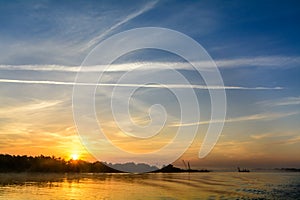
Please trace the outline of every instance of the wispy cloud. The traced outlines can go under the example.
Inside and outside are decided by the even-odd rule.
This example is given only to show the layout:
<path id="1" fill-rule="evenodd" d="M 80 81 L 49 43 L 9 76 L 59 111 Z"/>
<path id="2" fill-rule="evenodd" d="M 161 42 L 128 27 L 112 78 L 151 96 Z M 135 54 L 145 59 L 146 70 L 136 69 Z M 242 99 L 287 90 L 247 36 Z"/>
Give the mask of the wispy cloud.
<path id="1" fill-rule="evenodd" d="M 16 106 L 10 106 L 12 107 L 7 106 L 3 109 L 0 109 L 0 114 L 6 114 L 10 113 L 15 114 L 20 112 L 35 111 L 44 109 L 55 106 L 63 102 L 62 100 L 50 100 L 46 101 L 36 101 L 29 104 L 22 105 Z"/>
<path id="2" fill-rule="evenodd" d="M 230 90 L 280 90 L 284 88 L 280 87 L 252 87 L 230 86 L 217 86 L 195 85 L 173 84 L 149 84 L 145 85 L 141 84 L 125 84 L 105 83 L 101 83 L 97 84 L 93 83 L 69 82 L 58 81 L 38 80 L 26 80 L 4 79 L 0 79 L 0 83 L 7 83 L 28 84 L 35 84 L 56 85 L 68 85 L 72 86 L 76 85 L 85 86 L 92 86 L 113 87 L 133 87 L 154 88 L 184 89 L 193 88 L 193 89 L 210 90 L 210 89 L 217 90 L 223 89 Z"/>
<path id="3" fill-rule="evenodd" d="M 107 67 L 103 65 L 85 66 L 76 66 L 54 65 L 0 65 L 0 70 L 7 70 L 12 71 L 16 70 L 25 71 L 35 71 L 46 72 L 50 71 L 59 72 L 75 72 L 73 73 L 80 72 L 120 72 L 134 70 L 141 70 L 162 69 L 167 65 L 163 63 L 125 63 L 123 64 L 116 64 L 110 65 L 108 69 Z M 142 66 L 146 66 L 147 64 L 148 68 Z"/>
<path id="4" fill-rule="evenodd" d="M 288 131 L 290 130 L 286 130 L 282 131 L 276 131 L 264 133 L 258 134 L 253 134 L 249 136 L 253 139 L 254 139 L 258 140 L 267 138 L 268 139 L 272 138 L 274 139 L 291 138 L 292 138 L 299 135 L 297 131 L 298 130 Z"/>
<path id="5" fill-rule="evenodd" d="M 270 137 L 274 135 L 273 133 L 266 133 L 264 134 L 250 135 L 251 138 L 254 139 L 258 140 L 261 139 Z"/>
<path id="6" fill-rule="evenodd" d="M 106 36 L 111 32 L 118 28 L 119 27 L 133 19 L 149 10 L 153 8 L 157 2 L 158 1 L 150 1 L 150 2 L 146 4 L 143 8 L 135 12 L 130 14 L 121 21 L 115 24 L 103 32 L 103 33 L 89 41 L 85 46 L 83 50 L 84 50 L 88 49 L 92 47 L 98 43 Z"/>
<path id="7" fill-rule="evenodd" d="M 14 71 L 12 70 L 30 71 L 51 71 L 68 72 L 76 72 L 81 68 L 78 66 L 72 66 L 54 65 L 0 65 L 0 70 L 9 70 Z"/>
<path id="8" fill-rule="evenodd" d="M 264 106 L 274 107 L 275 106 L 285 106 L 296 105 L 300 105 L 300 96 L 298 97 L 286 97 L 281 99 L 273 100 L 274 99 L 270 100 L 262 101 L 263 102 L 258 102 L 258 104 L 260 104 Z"/>
<path id="9" fill-rule="evenodd" d="M 296 143 L 300 143 L 300 136 L 298 135 L 296 136 L 295 136 L 291 138 L 284 140 L 273 142 L 273 144 L 289 145 L 296 144 Z"/>
<path id="10" fill-rule="evenodd" d="M 109 65 L 109 68 L 103 65 L 86 66 L 80 67 L 81 66 L 50 65 L 0 65 L 0 70 L 15 70 L 38 71 L 50 71 L 73 72 L 98 72 L 102 71 L 113 72 L 123 71 L 138 70 L 150 70 L 157 69 L 162 70 L 167 69 L 170 67 L 174 69 L 181 70 L 191 70 L 193 69 L 191 64 L 186 62 L 164 62 L 148 61 L 143 62 L 131 62 L 116 64 Z M 215 60 L 217 67 L 222 68 L 250 67 L 288 67 L 299 66 L 300 62 L 300 57 L 278 56 L 268 56 L 266 57 L 258 57 L 236 58 L 219 60 Z M 196 63 L 203 69 L 207 69 L 211 68 L 211 62 L 199 61 Z"/>
<path id="11" fill-rule="evenodd" d="M 229 118 L 224 121 L 222 120 L 217 120 L 213 121 L 207 120 L 209 121 L 204 121 L 189 123 L 181 124 L 183 123 L 177 123 L 170 126 L 173 126 L 178 127 L 185 126 L 189 126 L 206 125 L 212 123 L 224 123 L 222 122 L 229 123 L 235 122 L 250 121 L 256 121 L 258 120 L 269 121 L 273 120 L 290 116 L 295 115 L 300 113 L 298 112 L 291 112 L 287 113 L 268 113 L 256 114 L 252 115 L 244 116 L 233 118 Z"/>
<path id="12" fill-rule="evenodd" d="M 234 68 L 237 67 L 253 66 L 258 67 L 290 67 L 299 66 L 300 62 L 300 57 L 286 56 L 276 55 L 278 56 L 267 56 L 253 57 L 235 58 L 231 59 L 217 60 L 216 63 L 218 67 Z"/>

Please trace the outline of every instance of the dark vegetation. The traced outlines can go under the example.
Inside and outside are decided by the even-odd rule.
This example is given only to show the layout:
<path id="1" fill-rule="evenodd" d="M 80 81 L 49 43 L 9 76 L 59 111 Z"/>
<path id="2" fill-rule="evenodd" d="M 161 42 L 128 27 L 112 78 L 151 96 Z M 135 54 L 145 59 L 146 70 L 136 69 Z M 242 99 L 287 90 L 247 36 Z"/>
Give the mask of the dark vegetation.
<path id="1" fill-rule="evenodd" d="M 63 159 L 54 157 L 46 156 L 42 156 L 44 155 L 34 157 L 30 156 L 17 156 L 4 154 L 0 154 L 0 172 L 63 172 L 61 173 L 67 172 L 98 173 L 96 172 L 106 173 L 110 173 L 121 172 L 107 166 L 101 162 L 98 161 L 93 163 L 88 162 L 81 160 L 71 160 L 67 161 Z"/>
<path id="2" fill-rule="evenodd" d="M 174 165 L 168 164 L 170 165 L 165 166 L 162 168 L 158 170 L 154 171 L 155 172 L 167 173 L 171 173 L 178 172 L 176 173 L 183 172 L 208 172 L 210 171 L 206 169 L 198 170 L 187 168 L 189 169 L 183 169 L 172 166 Z"/>
<path id="3" fill-rule="evenodd" d="M 97 161 L 93 163 L 81 160 L 69 160 L 67 161 L 61 158 L 46 156 L 42 155 L 33 157 L 24 155 L 23 156 L 17 155 L 0 154 L 0 173 L 17 172 L 23 172 L 60 173 L 72 172 L 75 173 L 120 173 L 124 171 L 129 172 L 137 173 L 146 172 L 166 173 L 187 172 L 210 172 L 207 170 L 198 170 L 190 169 L 190 167 L 186 169 L 177 168 L 170 164 L 160 169 L 154 166 L 152 166 L 142 163 L 136 164 L 132 162 L 130 163 L 118 164 L 114 164 L 102 162 Z"/>

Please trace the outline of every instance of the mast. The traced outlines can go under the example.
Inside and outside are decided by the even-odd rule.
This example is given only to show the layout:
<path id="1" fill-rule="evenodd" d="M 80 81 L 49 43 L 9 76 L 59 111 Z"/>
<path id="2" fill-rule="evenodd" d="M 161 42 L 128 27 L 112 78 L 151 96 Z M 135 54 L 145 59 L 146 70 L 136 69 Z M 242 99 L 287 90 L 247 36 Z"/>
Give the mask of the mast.
<path id="1" fill-rule="evenodd" d="M 183 163 L 185 167 L 185 169 L 188 169 L 186 164 L 184 160 L 182 160 Z"/>

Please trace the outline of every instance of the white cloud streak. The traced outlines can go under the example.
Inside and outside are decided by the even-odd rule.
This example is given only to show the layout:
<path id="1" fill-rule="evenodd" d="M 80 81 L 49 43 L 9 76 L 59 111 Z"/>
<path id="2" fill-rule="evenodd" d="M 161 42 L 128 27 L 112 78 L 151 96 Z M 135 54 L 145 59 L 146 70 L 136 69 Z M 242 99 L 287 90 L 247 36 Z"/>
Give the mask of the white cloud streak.
<path id="1" fill-rule="evenodd" d="M 226 59 L 222 60 L 217 60 L 216 63 L 218 67 L 231 68 L 247 66 L 266 67 L 281 67 L 279 68 L 286 67 L 292 67 L 299 66 L 300 62 L 300 57 L 284 56 L 278 55 L 280 56 L 266 56 L 247 58 Z"/>
<path id="2" fill-rule="evenodd" d="M 97 83 L 99 84 L 91 83 L 67 82 L 59 81 L 37 80 L 25 80 L 5 79 L 0 79 L 0 83 L 6 83 L 27 84 L 35 84 L 56 85 L 67 85 L 72 86 L 76 85 L 83 86 L 91 86 L 112 87 L 134 87 L 155 88 L 159 88 L 180 89 L 186 89 L 190 88 L 205 90 L 211 90 L 209 89 L 218 90 L 222 89 L 231 90 L 280 90 L 284 88 L 280 87 L 251 87 L 229 86 L 217 86 L 195 85 L 173 84 L 149 84 L 145 85 L 139 84 L 126 84 L 104 83 Z"/>
<path id="3" fill-rule="evenodd" d="M 297 131 L 291 131 L 293 132 L 289 131 L 286 130 L 282 132 L 281 131 L 277 132 L 278 131 L 264 133 L 251 135 L 249 136 L 253 139 L 254 139 L 258 140 L 268 138 L 268 139 L 271 138 L 282 138 L 298 136 L 299 135 Z"/>
<path id="4" fill-rule="evenodd" d="M 62 103 L 64 101 L 60 100 L 51 100 L 47 101 L 35 101 L 31 103 L 23 105 L 13 106 L 3 108 L 1 109 L 0 107 L 0 114 L 4 115 L 11 114 L 15 115 L 17 113 L 23 113 L 29 111 L 33 111 L 40 110 L 51 107 L 55 106 Z"/>
<path id="5" fill-rule="evenodd" d="M 300 105 L 300 97 L 286 97 L 281 99 L 275 100 L 269 100 L 260 102 L 257 104 L 260 104 L 264 106 L 274 107 L 279 106 L 285 106 L 296 105 Z"/>
<path id="6" fill-rule="evenodd" d="M 290 116 L 295 115 L 300 113 L 298 112 L 290 112 L 288 113 L 268 113 L 256 114 L 252 115 L 244 116 L 233 118 L 229 118 L 225 120 L 225 121 L 225 123 L 229 123 L 247 121 L 255 121 L 260 120 L 265 121 L 269 121 L 273 120 Z M 209 121 L 202 121 L 198 122 L 188 123 L 182 124 L 184 123 L 178 123 L 170 125 L 171 126 L 178 127 L 185 126 L 189 126 L 206 125 L 212 123 L 223 123 L 224 121 L 221 120 L 217 120 L 213 121 L 207 120 Z"/>
<path id="7" fill-rule="evenodd" d="M 271 137 L 273 136 L 273 133 L 266 133 L 264 134 L 254 135 L 250 135 L 251 138 L 254 139 L 258 140 Z"/>
<path id="8" fill-rule="evenodd" d="M 130 14 L 121 21 L 115 24 L 98 36 L 89 41 L 85 47 L 84 46 L 84 50 L 92 47 L 98 43 L 106 36 L 112 31 L 116 29 L 126 23 L 140 15 L 153 8 L 157 2 L 158 1 L 150 1 L 150 2 L 146 4 L 143 8 L 135 12 Z"/>
<path id="9" fill-rule="evenodd" d="M 136 62 L 119 64 L 115 64 L 109 65 L 109 68 L 103 65 L 87 66 L 74 66 L 52 65 L 0 65 L 0 70 L 13 70 L 36 71 L 48 71 L 71 72 L 99 72 L 103 71 L 112 72 L 124 71 L 137 70 L 151 70 L 155 69 L 162 70 L 166 69 L 169 67 L 180 70 L 181 69 L 192 69 L 192 65 L 188 63 L 172 62 L 149 62 Z M 224 68 L 249 67 L 276 67 L 280 68 L 287 67 L 299 66 L 300 62 L 300 57 L 274 56 L 270 56 L 266 57 L 260 57 L 246 58 L 230 59 L 218 60 L 214 61 L 219 68 Z M 203 69 L 207 69 L 211 68 L 210 63 L 204 62 L 199 61 L 198 63 Z"/>
<path id="10" fill-rule="evenodd" d="M 287 145 L 291 145 L 295 144 L 300 143 L 300 136 L 298 135 L 297 135 L 293 137 L 285 140 L 277 141 L 273 142 L 273 144 Z"/>
<path id="11" fill-rule="evenodd" d="M 106 70 L 106 66 L 102 65 L 88 66 L 74 66 L 52 65 L 0 65 L 0 70 L 7 70 L 11 71 L 15 70 L 26 71 L 32 71 L 49 72 L 53 71 L 54 72 L 75 72 L 73 73 L 82 72 L 104 72 L 102 71 L 110 72 L 114 72 L 127 71 L 139 69 L 139 68 L 145 65 L 149 65 L 149 69 L 161 69 L 160 67 L 166 66 L 164 64 L 160 63 L 150 65 L 150 63 L 126 63 L 124 64 L 117 64 L 111 65 Z M 145 68 L 141 68 L 141 69 L 145 70 Z"/>

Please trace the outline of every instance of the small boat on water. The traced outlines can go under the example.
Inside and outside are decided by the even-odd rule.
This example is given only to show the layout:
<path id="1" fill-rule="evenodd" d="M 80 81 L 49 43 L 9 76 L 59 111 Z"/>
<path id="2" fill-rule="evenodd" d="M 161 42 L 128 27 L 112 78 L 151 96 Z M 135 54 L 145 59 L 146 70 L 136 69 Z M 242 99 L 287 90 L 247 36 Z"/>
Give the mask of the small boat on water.
<path id="1" fill-rule="evenodd" d="M 239 173 L 240 172 L 250 172 L 250 170 L 245 168 L 244 169 L 240 169 L 240 167 L 237 167 Z"/>

